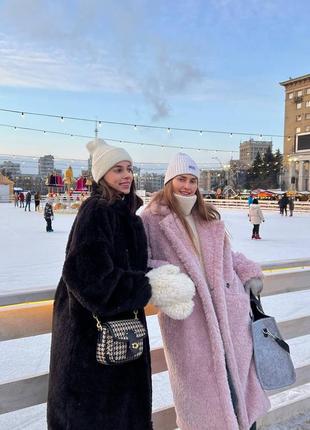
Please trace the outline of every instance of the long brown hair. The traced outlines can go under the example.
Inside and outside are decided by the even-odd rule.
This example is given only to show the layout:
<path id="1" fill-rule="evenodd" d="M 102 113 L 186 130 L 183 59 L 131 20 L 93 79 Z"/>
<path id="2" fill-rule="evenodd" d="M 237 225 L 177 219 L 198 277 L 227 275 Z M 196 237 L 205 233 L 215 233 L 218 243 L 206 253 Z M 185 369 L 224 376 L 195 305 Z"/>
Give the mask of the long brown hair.
<path id="1" fill-rule="evenodd" d="M 104 177 L 102 177 L 97 185 L 97 183 L 93 181 L 93 194 L 101 194 L 102 198 L 104 198 L 108 203 L 110 205 L 114 203 L 118 200 L 124 199 L 131 213 L 134 214 L 139 207 L 143 205 L 143 201 L 136 193 L 136 189 L 134 179 L 132 182 L 129 194 L 121 194 L 114 189 L 105 181 Z"/>
<path id="2" fill-rule="evenodd" d="M 162 190 L 158 191 L 152 199 L 150 205 L 154 202 L 161 204 L 165 204 L 169 208 L 171 212 L 175 213 L 180 220 L 192 243 L 197 252 L 194 239 L 194 235 L 192 229 L 188 223 L 180 207 L 179 203 L 174 194 L 173 190 L 172 181 L 169 181 Z M 196 193 L 197 199 L 191 212 L 195 214 L 200 222 L 204 221 L 208 222 L 220 219 L 220 214 L 211 204 L 205 203 L 201 194 L 198 187 Z"/>

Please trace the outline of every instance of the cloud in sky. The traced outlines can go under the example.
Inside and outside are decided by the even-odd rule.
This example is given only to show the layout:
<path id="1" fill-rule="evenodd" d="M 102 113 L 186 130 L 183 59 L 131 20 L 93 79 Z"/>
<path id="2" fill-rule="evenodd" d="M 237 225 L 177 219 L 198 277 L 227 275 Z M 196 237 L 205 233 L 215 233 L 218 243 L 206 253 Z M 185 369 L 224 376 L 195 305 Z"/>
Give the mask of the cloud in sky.
<path id="1" fill-rule="evenodd" d="M 204 74 L 200 65 L 185 47 L 180 45 L 179 40 L 166 34 L 165 19 L 169 8 L 162 5 L 159 11 L 154 10 L 159 18 L 158 27 L 152 22 L 149 2 L 131 0 L 126 3 L 127 7 L 108 0 L 104 2 L 95 0 L 64 2 L 57 1 L 23 0 L 22 7 L 18 0 L 2 1 L 0 24 L 3 32 L 0 36 L 0 78 L 2 85 L 19 86 L 60 90 L 81 91 L 97 90 L 105 92 L 130 93 L 140 94 L 151 109 L 152 118 L 156 120 L 169 115 L 171 97 L 179 95 L 203 82 Z"/>

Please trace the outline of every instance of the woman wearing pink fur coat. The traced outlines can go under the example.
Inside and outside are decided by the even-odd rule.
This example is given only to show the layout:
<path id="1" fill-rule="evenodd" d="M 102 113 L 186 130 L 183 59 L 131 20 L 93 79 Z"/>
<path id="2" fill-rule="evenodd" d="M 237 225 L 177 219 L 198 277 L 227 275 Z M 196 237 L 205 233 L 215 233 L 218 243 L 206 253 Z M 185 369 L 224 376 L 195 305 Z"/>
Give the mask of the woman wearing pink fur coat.
<path id="1" fill-rule="evenodd" d="M 256 295 L 262 288 L 262 273 L 260 267 L 240 254 L 232 252 L 224 224 L 220 219 L 219 213 L 212 207 L 204 203 L 198 188 L 199 167 L 187 154 L 179 153 L 171 161 L 166 172 L 164 189 L 158 192 L 141 215 L 147 235 L 149 247 L 149 266 L 153 268 L 162 266 L 170 269 L 169 277 L 162 276 L 158 297 L 151 298 L 160 309 L 159 319 L 177 415 L 177 423 L 181 430 L 244 430 L 255 429 L 255 421 L 268 411 L 270 404 L 257 378 L 253 357 L 253 349 L 250 326 L 250 313 L 249 292 L 250 288 Z M 195 285 L 195 292 L 187 298 L 183 293 L 181 284 L 176 282 L 174 291 L 175 297 L 171 294 L 172 280 L 180 271 L 189 276 Z M 169 285 L 170 291 L 169 298 L 164 294 Z"/>

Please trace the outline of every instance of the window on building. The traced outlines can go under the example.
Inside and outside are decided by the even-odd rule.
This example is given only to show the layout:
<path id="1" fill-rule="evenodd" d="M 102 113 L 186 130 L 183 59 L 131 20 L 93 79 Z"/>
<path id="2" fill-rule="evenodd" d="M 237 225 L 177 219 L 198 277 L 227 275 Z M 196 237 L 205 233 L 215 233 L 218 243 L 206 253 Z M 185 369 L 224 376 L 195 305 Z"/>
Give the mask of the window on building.
<path id="1" fill-rule="evenodd" d="M 307 88 L 306 90 L 306 94 L 309 95 L 310 93 L 310 88 Z"/>
<path id="2" fill-rule="evenodd" d="M 292 92 L 290 93 L 288 93 L 288 97 L 289 99 L 293 99 L 294 95 L 294 93 Z"/>
<path id="3" fill-rule="evenodd" d="M 305 119 L 309 120 L 310 118 L 310 113 L 306 113 L 305 115 Z"/>
<path id="4" fill-rule="evenodd" d="M 297 127 L 296 129 L 296 133 L 300 133 L 301 130 L 300 127 Z"/>
<path id="5" fill-rule="evenodd" d="M 302 103 L 297 103 L 296 106 L 297 109 L 301 109 L 302 105 Z"/>
<path id="6" fill-rule="evenodd" d="M 305 128 L 305 132 L 310 132 L 310 126 L 306 126 Z"/>
<path id="7" fill-rule="evenodd" d="M 298 115 L 296 115 L 296 121 L 301 121 L 302 117 L 302 115 L 300 114 Z"/>
<path id="8" fill-rule="evenodd" d="M 306 101 L 305 104 L 306 107 L 310 107 L 310 100 L 308 101 Z"/>
<path id="9" fill-rule="evenodd" d="M 298 98 L 299 97 L 303 95 L 303 91 L 301 90 L 300 89 L 297 93 Z"/>

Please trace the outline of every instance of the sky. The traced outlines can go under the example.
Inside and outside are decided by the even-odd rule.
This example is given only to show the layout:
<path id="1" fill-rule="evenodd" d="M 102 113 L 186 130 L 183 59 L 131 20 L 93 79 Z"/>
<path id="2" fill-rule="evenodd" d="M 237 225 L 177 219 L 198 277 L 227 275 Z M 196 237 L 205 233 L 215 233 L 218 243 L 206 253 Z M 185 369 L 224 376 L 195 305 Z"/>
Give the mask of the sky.
<path id="1" fill-rule="evenodd" d="M 166 162 L 180 147 L 197 161 L 217 167 L 238 156 L 239 142 L 250 137 L 270 140 L 270 135 L 283 135 L 284 119 L 284 90 L 279 82 L 310 73 L 309 15 L 310 3 L 306 0 L 291 2 L 284 0 L 162 0 L 155 1 L 125 0 L 117 2 L 108 0 L 70 0 L 65 2 L 58 0 L 0 0 L 0 125 L 2 124 L 90 136 L 84 138 L 29 131 L 0 126 L 0 154 L 41 156 L 50 153 L 61 158 L 87 159 L 88 155 L 85 145 L 94 135 L 94 122 L 66 120 L 61 122 L 60 116 L 66 116 L 133 124 L 128 126 L 102 124 L 98 137 L 117 140 L 113 144 L 126 147 L 136 162 Z M 204 133 L 166 130 L 173 127 L 201 130 L 215 130 L 241 134 Z M 5 112 L 1 109 L 57 115 L 57 118 Z M 273 148 L 283 150 L 283 137 L 273 137 Z M 160 129 L 133 127 L 134 123 L 165 127 Z M 119 143 L 124 140 L 146 143 L 142 145 Z M 201 150 L 185 150 L 190 146 Z M 156 148 L 146 144 L 160 145 Z"/>

